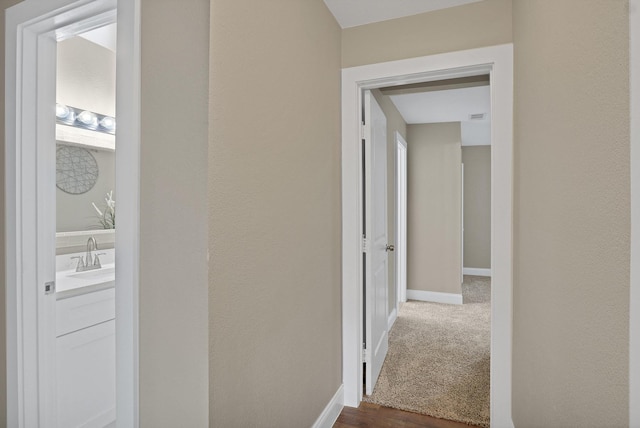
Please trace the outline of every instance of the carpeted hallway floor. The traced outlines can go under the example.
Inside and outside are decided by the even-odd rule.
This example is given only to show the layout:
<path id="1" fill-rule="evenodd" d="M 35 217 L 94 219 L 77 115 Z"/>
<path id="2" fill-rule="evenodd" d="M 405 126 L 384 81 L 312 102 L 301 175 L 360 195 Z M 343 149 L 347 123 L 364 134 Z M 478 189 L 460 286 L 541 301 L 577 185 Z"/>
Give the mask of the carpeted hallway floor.
<path id="1" fill-rule="evenodd" d="M 364 397 L 364 401 L 400 409 L 484 427 L 489 427 L 490 326 L 490 278 L 465 275 L 463 286 L 463 305 L 452 305 L 412 301 L 403 304 L 398 317 L 389 335 L 389 350 L 373 394 Z"/>

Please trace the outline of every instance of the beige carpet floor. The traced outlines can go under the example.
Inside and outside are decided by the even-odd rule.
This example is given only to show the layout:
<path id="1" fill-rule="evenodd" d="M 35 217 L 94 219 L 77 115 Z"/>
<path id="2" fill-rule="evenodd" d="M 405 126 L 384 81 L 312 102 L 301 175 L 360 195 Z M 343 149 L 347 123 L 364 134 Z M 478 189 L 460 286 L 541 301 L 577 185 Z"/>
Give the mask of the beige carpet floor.
<path id="1" fill-rule="evenodd" d="M 463 305 L 452 305 L 412 301 L 403 304 L 398 317 L 389 335 L 389 350 L 378 381 L 372 395 L 364 397 L 364 401 L 441 418 L 483 427 L 489 427 L 490 326 L 490 278 L 465 275 L 463 286 Z"/>

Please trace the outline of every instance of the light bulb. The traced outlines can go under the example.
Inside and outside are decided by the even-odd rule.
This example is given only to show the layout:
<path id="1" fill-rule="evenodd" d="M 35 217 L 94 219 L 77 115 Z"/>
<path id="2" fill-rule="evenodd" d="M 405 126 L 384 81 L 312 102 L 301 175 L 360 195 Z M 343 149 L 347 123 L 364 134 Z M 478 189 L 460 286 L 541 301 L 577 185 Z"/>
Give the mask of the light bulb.
<path id="1" fill-rule="evenodd" d="M 59 104 L 56 104 L 56 117 L 59 119 L 65 119 L 69 116 L 70 110 L 68 106 L 61 104 L 57 103 Z"/>
<path id="2" fill-rule="evenodd" d="M 71 125 L 75 120 L 75 113 L 74 109 L 63 104 L 58 103 L 56 106 L 56 119 L 64 123 Z"/>
<path id="3" fill-rule="evenodd" d="M 116 123 L 114 118 L 113 117 L 105 116 L 100 122 L 100 126 L 104 129 L 109 132 L 114 132 L 116 127 Z"/>
<path id="4" fill-rule="evenodd" d="M 91 129 L 93 129 L 97 128 L 98 123 L 96 115 L 94 113 L 85 110 L 80 113 L 77 118 L 78 121 L 85 126 Z"/>

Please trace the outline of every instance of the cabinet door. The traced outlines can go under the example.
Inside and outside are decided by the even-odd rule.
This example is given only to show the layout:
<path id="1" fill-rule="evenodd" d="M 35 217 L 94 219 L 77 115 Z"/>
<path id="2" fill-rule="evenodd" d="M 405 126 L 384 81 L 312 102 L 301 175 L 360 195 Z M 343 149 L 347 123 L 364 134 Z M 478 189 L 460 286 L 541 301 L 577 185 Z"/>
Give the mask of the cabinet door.
<path id="1" fill-rule="evenodd" d="M 64 427 L 103 428 L 115 420 L 115 319 L 91 327 L 58 337 L 56 361 L 57 371 L 57 395 L 58 427 Z"/>
<path id="2" fill-rule="evenodd" d="M 60 336 L 110 320 L 115 319 L 115 289 L 111 288 L 106 290 L 96 291 L 56 301 L 56 337 Z"/>

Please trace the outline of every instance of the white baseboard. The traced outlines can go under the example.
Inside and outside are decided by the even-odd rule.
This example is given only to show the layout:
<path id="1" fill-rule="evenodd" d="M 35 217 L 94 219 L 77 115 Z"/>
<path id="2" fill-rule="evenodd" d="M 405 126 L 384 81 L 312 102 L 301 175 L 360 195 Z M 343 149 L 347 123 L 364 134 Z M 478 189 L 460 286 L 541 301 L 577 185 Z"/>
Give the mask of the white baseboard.
<path id="1" fill-rule="evenodd" d="M 318 418 L 312 426 L 312 428 L 329 428 L 333 427 L 341 412 L 344 406 L 344 388 L 341 384 L 337 391 L 322 412 Z"/>
<path id="2" fill-rule="evenodd" d="M 483 276 L 487 277 L 491 277 L 491 269 L 479 268 L 463 268 L 463 274 L 466 275 Z"/>
<path id="3" fill-rule="evenodd" d="M 396 308 L 394 308 L 388 318 L 388 329 L 390 330 L 395 322 L 397 318 L 397 312 Z"/>
<path id="4" fill-rule="evenodd" d="M 460 305 L 463 304 L 463 299 L 462 294 L 447 293 L 416 290 L 407 289 L 407 299 L 429 302 L 440 303 L 452 304 L 456 304 Z"/>

